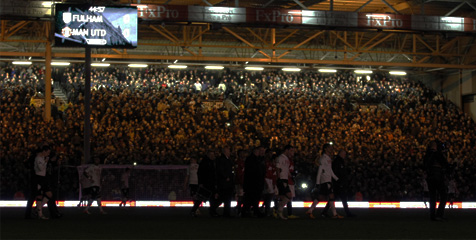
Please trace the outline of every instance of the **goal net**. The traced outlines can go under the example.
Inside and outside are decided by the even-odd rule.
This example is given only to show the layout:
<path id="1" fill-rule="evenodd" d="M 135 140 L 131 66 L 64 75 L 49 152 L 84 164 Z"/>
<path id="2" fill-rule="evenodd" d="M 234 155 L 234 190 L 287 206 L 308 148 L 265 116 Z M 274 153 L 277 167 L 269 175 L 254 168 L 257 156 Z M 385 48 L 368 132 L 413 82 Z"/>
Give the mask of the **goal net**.
<path id="1" fill-rule="evenodd" d="M 187 172 L 187 166 L 172 165 L 158 166 L 142 166 L 120 165 L 101 165 L 101 192 L 102 200 L 121 200 L 121 175 L 125 172 L 126 168 L 130 168 L 129 187 L 129 198 L 135 200 L 190 200 L 191 198 L 188 191 L 188 187 L 185 183 Z M 82 165 L 78 167 L 78 175 L 81 177 L 84 171 L 89 165 Z"/>

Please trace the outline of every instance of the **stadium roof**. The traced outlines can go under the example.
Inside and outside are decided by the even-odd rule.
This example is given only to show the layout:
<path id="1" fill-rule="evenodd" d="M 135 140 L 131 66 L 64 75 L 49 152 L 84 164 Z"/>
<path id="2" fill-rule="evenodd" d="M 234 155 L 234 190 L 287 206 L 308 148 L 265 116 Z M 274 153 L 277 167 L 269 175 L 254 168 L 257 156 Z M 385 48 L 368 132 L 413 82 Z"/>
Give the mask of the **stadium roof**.
<path id="1" fill-rule="evenodd" d="M 399 69 L 411 71 L 430 71 L 442 69 L 476 69 L 476 47 L 475 43 L 476 32 L 426 31 L 370 28 L 366 29 L 343 27 L 258 24 L 227 24 L 204 22 L 177 22 L 140 20 L 139 25 L 139 36 L 138 47 L 134 49 L 93 49 L 92 58 L 115 62 L 147 62 L 151 64 L 165 64 L 177 60 L 187 63 L 218 63 L 231 66 L 244 66 L 247 62 L 251 65 L 315 67 Z M 138 0 L 107 0 L 105 1 L 93 1 L 95 5 L 139 4 L 144 5 L 191 6 L 295 10 L 302 10 L 336 12 L 434 16 L 476 19 L 476 0 L 459 1 L 455 0 L 415 0 L 411 1 L 393 0 L 242 0 L 160 0 L 156 1 Z M 1 19 L 0 60 L 4 61 L 21 58 L 32 57 L 33 61 L 44 60 L 52 30 L 51 22 L 53 18 L 31 18 L 2 13 Z M 52 47 L 52 59 L 73 60 L 80 60 L 84 58 L 84 49 Z M 22 6 L 26 9 L 39 9 L 32 3 L 41 1 L 22 1 L 4 0 L 2 10 L 9 5 Z M 61 1 L 61 3 L 85 3 L 82 1 Z"/>

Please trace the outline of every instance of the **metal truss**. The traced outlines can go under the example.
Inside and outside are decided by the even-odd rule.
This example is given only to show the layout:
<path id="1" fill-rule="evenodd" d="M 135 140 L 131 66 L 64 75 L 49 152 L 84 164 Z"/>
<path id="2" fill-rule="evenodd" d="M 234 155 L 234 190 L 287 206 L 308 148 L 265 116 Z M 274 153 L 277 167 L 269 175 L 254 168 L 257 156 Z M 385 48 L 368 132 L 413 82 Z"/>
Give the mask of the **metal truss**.
<path id="1" fill-rule="evenodd" d="M 225 62 L 266 64 L 305 65 L 339 65 L 417 68 L 441 68 L 476 69 L 476 52 L 475 35 L 459 35 L 448 33 L 432 33 L 393 31 L 378 31 L 374 30 L 362 31 L 355 29 L 319 29 L 289 28 L 254 28 L 250 26 L 223 26 L 215 24 L 184 24 L 171 25 L 157 24 L 140 24 L 139 29 L 139 47 L 135 49 L 98 49 L 93 51 L 92 57 L 112 59 L 119 61 L 156 61 L 160 64 L 164 60 L 179 60 L 195 62 Z M 42 21 L 29 21 L 1 20 L 0 44 L 0 57 L 35 57 L 44 58 L 46 54 L 46 45 L 51 45 L 52 39 L 50 22 Z M 52 48 L 52 58 L 84 59 L 84 49 L 66 48 Z"/>

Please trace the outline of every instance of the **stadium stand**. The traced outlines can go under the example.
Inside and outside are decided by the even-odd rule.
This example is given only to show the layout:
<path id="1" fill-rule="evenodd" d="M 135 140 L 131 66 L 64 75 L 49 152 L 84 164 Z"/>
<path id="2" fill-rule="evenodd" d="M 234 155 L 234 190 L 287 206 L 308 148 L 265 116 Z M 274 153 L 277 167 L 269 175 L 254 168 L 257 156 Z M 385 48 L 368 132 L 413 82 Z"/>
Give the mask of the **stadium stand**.
<path id="1" fill-rule="evenodd" d="M 367 77 L 343 70 L 332 74 L 307 71 L 296 73 L 277 71 L 244 72 L 226 69 L 218 73 L 199 69 L 179 71 L 156 67 L 134 70 L 118 66 L 92 70 L 92 153 L 103 158 L 107 164 L 184 165 L 188 156 L 203 154 L 207 148 L 231 144 L 235 152 L 240 149 L 251 149 L 259 140 L 268 143 L 270 148 L 277 150 L 287 144 L 296 145 L 297 151 L 294 161 L 302 179 L 313 181 L 317 167 L 313 165 L 323 143 L 333 142 L 337 149 L 345 148 L 349 151 L 352 193 L 359 193 L 367 201 L 400 201 L 421 199 L 422 161 L 428 141 L 434 139 L 447 143 L 448 153 L 453 169 L 452 173 L 459 187 L 459 200 L 464 201 L 475 199 L 476 126 L 473 120 L 452 103 L 420 82 L 409 81 L 404 77 L 391 77 L 386 74 L 374 73 Z M 1 199 L 12 199 L 17 192 L 28 188 L 28 174 L 24 163 L 39 144 L 46 142 L 55 147 L 63 166 L 76 166 L 82 163 L 83 105 L 83 65 L 54 69 L 53 80 L 67 94 L 68 104 L 58 104 L 53 107 L 52 122 L 44 123 L 42 116 L 41 100 L 44 73 L 40 66 L 19 67 L 9 65 L 0 69 L 1 153 Z M 74 168 L 61 167 L 62 174 L 76 177 L 62 177 L 59 191 L 61 199 L 76 199 L 78 192 L 77 174 Z M 225 108 L 224 99 L 236 105 L 237 109 Z"/>

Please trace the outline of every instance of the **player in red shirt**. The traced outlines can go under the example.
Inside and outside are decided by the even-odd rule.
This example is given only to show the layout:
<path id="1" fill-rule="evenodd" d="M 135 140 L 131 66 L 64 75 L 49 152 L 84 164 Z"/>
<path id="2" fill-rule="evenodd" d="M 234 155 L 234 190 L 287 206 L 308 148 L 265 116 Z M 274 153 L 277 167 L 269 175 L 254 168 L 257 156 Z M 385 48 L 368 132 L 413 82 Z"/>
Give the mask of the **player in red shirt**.
<path id="1" fill-rule="evenodd" d="M 268 149 L 265 154 L 265 166 L 266 170 L 265 181 L 265 194 L 264 201 L 262 206 L 265 210 L 264 212 L 266 216 L 270 216 L 271 214 L 270 210 L 271 204 L 272 199 L 277 195 L 277 187 L 276 185 L 277 181 L 277 177 L 276 166 L 274 161 L 275 157 L 273 156 L 274 154 L 275 153 Z"/>
<path id="2" fill-rule="evenodd" d="M 288 179 L 289 188 L 291 192 L 291 197 L 287 203 L 288 218 L 291 219 L 299 218 L 298 216 L 294 215 L 293 216 L 292 199 L 296 196 L 295 191 L 295 185 L 294 176 L 296 172 L 295 171 L 295 165 L 291 156 L 289 159 L 289 174 L 290 172 Z"/>

